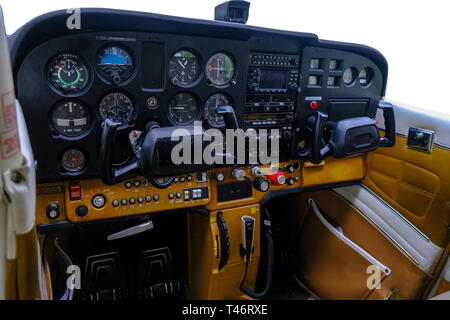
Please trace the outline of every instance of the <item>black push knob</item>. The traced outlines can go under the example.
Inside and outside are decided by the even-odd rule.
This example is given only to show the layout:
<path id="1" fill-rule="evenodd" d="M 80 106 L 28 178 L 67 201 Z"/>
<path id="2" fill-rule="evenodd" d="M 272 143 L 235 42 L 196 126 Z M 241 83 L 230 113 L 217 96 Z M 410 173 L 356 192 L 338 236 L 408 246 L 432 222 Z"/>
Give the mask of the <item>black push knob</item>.
<path id="1" fill-rule="evenodd" d="M 285 140 L 290 141 L 292 138 L 292 132 L 290 131 L 284 131 L 282 136 L 283 140 Z"/>
<path id="2" fill-rule="evenodd" d="M 258 91 L 258 86 L 257 84 L 253 82 L 254 83 L 250 83 L 248 87 L 250 92 L 255 93 L 259 92 Z"/>
<path id="3" fill-rule="evenodd" d="M 258 177 L 254 179 L 253 183 L 253 187 L 257 190 L 261 192 L 265 192 L 270 188 L 270 184 L 269 181 L 261 177 Z"/>
<path id="4" fill-rule="evenodd" d="M 225 179 L 225 174 L 223 172 L 219 171 L 220 172 L 216 172 L 215 177 L 217 182 L 223 182 Z"/>
<path id="5" fill-rule="evenodd" d="M 292 165 L 286 165 L 285 167 L 285 171 L 287 171 L 289 173 L 293 173 L 294 171 L 294 166 Z"/>
<path id="6" fill-rule="evenodd" d="M 54 203 L 50 203 L 47 207 L 46 213 L 48 218 L 51 219 L 55 219 L 59 217 L 60 213 L 60 209 L 58 205 L 59 204 Z"/>
<path id="7" fill-rule="evenodd" d="M 86 216 L 87 215 L 89 210 L 87 206 L 83 205 L 81 205 L 76 208 L 76 212 L 77 216 L 82 217 Z"/>

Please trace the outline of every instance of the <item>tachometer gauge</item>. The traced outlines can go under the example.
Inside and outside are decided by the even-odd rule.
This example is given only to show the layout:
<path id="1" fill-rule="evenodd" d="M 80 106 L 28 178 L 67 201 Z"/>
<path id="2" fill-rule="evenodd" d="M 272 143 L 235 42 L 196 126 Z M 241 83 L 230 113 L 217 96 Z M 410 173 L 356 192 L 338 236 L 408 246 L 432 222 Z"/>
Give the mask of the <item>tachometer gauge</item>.
<path id="1" fill-rule="evenodd" d="M 190 51 L 183 50 L 175 53 L 172 57 L 169 62 L 168 70 L 169 76 L 173 84 L 181 86 L 191 85 L 199 76 L 200 72 L 200 64 L 196 56 Z"/>
<path id="2" fill-rule="evenodd" d="M 223 53 L 217 53 L 210 57 L 207 63 L 206 68 L 206 76 L 209 81 L 214 84 L 220 86 L 227 84 L 233 77 L 234 73 L 234 64 L 231 58 L 227 55 Z"/>
<path id="3" fill-rule="evenodd" d="M 89 80 L 89 74 L 87 66 L 79 56 L 74 54 L 64 53 L 53 58 L 50 62 L 48 68 L 48 72 L 49 84 L 59 93 L 63 95 L 78 94 L 86 88 Z"/>
<path id="4" fill-rule="evenodd" d="M 204 117 L 208 124 L 212 126 L 217 128 L 224 127 L 225 124 L 222 116 L 216 114 L 216 109 L 221 106 L 230 105 L 230 99 L 226 95 L 217 93 L 209 97 L 205 103 L 204 112 Z"/>
<path id="5" fill-rule="evenodd" d="M 118 46 L 108 46 L 100 51 L 100 52 L 97 56 L 97 63 L 96 68 L 102 79 L 108 83 L 112 83 L 118 85 L 126 81 L 130 78 L 133 73 L 134 69 L 134 65 L 133 60 L 129 53 L 124 49 Z"/>
<path id="6" fill-rule="evenodd" d="M 76 101 L 68 100 L 70 101 L 64 101 L 56 105 L 52 112 L 51 119 L 54 129 L 60 134 L 64 136 L 71 137 L 75 137 L 81 135 L 88 130 L 90 123 L 91 116 L 89 110 L 85 106 L 80 103 Z"/>
<path id="7" fill-rule="evenodd" d="M 69 172 L 76 172 L 81 170 L 85 167 L 86 161 L 85 155 L 79 150 L 77 149 L 70 149 L 63 153 L 61 160 L 61 164 L 64 169 Z"/>
<path id="8" fill-rule="evenodd" d="M 128 96 L 123 93 L 119 92 L 114 92 L 106 95 L 100 102 L 98 111 L 102 120 L 110 119 L 123 125 L 129 123 L 132 119 L 135 111 L 134 106 L 132 102 Z"/>
<path id="9" fill-rule="evenodd" d="M 168 117 L 171 122 L 178 125 L 186 125 L 198 119 L 200 115 L 200 109 L 198 105 L 197 101 L 193 95 L 189 93 L 179 93 L 170 100 L 169 104 L 168 113 Z"/>

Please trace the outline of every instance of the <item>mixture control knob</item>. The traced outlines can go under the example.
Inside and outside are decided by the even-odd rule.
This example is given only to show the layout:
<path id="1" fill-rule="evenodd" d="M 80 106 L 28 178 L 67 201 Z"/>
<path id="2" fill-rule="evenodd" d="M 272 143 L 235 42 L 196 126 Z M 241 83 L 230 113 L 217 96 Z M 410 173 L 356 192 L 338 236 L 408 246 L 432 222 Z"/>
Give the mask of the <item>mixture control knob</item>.
<path id="1" fill-rule="evenodd" d="M 106 201 L 105 197 L 102 195 L 97 195 L 93 197 L 92 201 L 92 205 L 96 208 L 98 209 L 103 207 L 105 205 Z"/>
<path id="2" fill-rule="evenodd" d="M 275 172 L 268 174 L 267 175 L 267 176 L 274 185 L 284 185 L 286 182 L 286 178 L 283 172 L 277 171 L 279 172 Z"/>
<path id="3" fill-rule="evenodd" d="M 239 169 L 234 169 L 232 172 L 233 177 L 237 179 L 238 181 L 242 181 L 246 178 L 246 174 L 245 170 Z"/>
<path id="4" fill-rule="evenodd" d="M 60 213 L 60 209 L 58 205 L 59 204 L 54 203 L 50 203 L 47 207 L 46 213 L 48 218 L 51 219 L 55 219 L 59 217 Z"/>
<path id="5" fill-rule="evenodd" d="M 253 183 L 253 187 L 257 190 L 261 192 L 265 192 L 270 188 L 270 184 L 269 181 L 261 177 L 258 177 L 254 179 Z"/>

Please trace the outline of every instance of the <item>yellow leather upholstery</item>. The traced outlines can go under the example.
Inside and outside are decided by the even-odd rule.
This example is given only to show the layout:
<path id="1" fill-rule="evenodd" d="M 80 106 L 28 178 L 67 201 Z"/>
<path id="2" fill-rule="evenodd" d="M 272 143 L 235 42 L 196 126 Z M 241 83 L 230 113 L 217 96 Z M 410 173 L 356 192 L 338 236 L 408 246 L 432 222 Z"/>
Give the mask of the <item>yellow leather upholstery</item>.
<path id="1" fill-rule="evenodd" d="M 392 148 L 380 148 L 373 152 L 368 154 L 366 158 L 366 175 L 364 184 L 381 197 L 430 238 L 432 242 L 442 247 L 446 247 L 449 237 L 450 205 L 450 151 L 435 146 L 431 155 L 406 148 L 406 138 L 397 136 L 397 144 Z"/>

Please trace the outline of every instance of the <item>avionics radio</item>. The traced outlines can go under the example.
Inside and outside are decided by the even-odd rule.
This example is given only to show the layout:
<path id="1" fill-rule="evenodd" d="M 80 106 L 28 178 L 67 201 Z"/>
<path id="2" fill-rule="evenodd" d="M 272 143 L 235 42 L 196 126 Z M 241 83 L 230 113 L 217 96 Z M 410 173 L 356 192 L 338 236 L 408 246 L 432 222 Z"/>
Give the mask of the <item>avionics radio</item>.
<path id="1" fill-rule="evenodd" d="M 292 129 L 295 118 L 295 107 L 296 95 L 298 91 L 299 70 L 300 58 L 298 55 L 277 54 L 259 53 L 249 53 L 248 68 L 247 90 L 245 114 L 245 128 L 258 128 L 279 129 L 282 140 L 289 144 L 292 138 Z"/>

